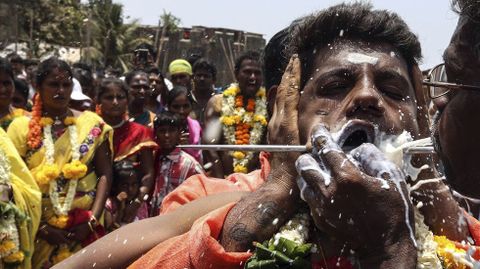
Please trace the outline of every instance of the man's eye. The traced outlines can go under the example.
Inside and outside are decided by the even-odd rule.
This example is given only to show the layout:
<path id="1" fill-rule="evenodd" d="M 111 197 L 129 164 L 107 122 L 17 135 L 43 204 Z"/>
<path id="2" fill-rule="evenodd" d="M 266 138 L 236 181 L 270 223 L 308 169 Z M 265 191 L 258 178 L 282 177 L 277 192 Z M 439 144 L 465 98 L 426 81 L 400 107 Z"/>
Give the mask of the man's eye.
<path id="1" fill-rule="evenodd" d="M 348 83 L 341 81 L 336 81 L 334 82 L 328 83 L 320 87 L 318 91 L 317 91 L 319 95 L 333 95 L 337 94 L 342 93 L 349 90 L 350 89 L 350 85 Z"/>
<path id="2" fill-rule="evenodd" d="M 402 91 L 398 88 L 394 86 L 383 86 L 385 87 L 381 87 L 380 89 L 382 93 L 383 94 L 395 100 L 400 100 L 404 99 L 404 96 Z"/>

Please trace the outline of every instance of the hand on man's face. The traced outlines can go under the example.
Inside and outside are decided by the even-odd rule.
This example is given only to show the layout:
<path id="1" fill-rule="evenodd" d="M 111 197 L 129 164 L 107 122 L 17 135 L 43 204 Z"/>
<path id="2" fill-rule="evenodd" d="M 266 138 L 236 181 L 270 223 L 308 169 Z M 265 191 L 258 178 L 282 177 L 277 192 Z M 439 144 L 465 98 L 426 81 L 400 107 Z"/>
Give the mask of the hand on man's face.
<path id="1" fill-rule="evenodd" d="M 413 228 L 414 223 L 411 204 L 409 200 L 403 173 L 396 165 L 391 162 L 372 144 L 364 144 L 350 152 L 351 156 L 347 157 L 331 136 L 329 132 L 322 124 L 314 128 L 312 139 L 312 143 L 314 147 L 313 154 L 305 154 L 299 157 L 296 164 L 299 177 L 298 182 L 302 197 L 308 204 L 317 228 L 338 239 L 343 240 L 362 254 L 371 252 L 397 242 L 402 239 L 407 241 L 414 237 Z"/>
<path id="2" fill-rule="evenodd" d="M 268 144 L 277 145 L 298 145 L 300 142 L 298 132 L 298 104 L 300 96 L 299 90 L 300 82 L 300 61 L 297 55 L 293 55 L 286 69 L 281 82 L 277 90 L 272 116 L 269 122 L 267 136 Z M 294 152 L 289 154 L 281 153 L 273 153 L 271 162 L 273 170 L 282 170 L 295 177 L 296 173 L 292 162 L 300 155 Z M 293 182 L 295 180 L 289 179 Z"/>

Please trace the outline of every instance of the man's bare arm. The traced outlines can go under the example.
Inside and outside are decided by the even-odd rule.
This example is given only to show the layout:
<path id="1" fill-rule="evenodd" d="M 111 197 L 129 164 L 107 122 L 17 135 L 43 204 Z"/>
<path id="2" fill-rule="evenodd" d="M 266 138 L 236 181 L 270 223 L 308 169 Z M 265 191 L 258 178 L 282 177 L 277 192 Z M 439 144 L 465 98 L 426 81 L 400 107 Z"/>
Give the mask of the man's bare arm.
<path id="1" fill-rule="evenodd" d="M 124 268 L 154 247 L 158 244 L 168 239 L 186 232 L 190 229 L 194 221 L 205 214 L 229 203 L 238 201 L 246 192 L 230 192 L 217 194 L 202 198 L 182 206 L 172 213 L 155 217 L 132 223 L 117 230 L 96 241 L 61 263 L 56 265 L 54 268 L 69 268 L 73 269 L 82 268 Z"/>

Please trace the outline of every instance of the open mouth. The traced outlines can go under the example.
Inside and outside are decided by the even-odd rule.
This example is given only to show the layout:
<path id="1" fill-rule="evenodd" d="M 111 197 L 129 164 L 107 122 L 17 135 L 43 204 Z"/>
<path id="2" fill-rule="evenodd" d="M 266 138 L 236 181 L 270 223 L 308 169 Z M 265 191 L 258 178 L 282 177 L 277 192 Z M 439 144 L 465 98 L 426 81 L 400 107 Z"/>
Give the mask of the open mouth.
<path id="1" fill-rule="evenodd" d="M 333 134 L 334 139 L 336 140 L 338 145 L 342 148 L 343 151 L 347 153 L 356 148 L 364 143 L 374 143 L 375 137 L 375 126 L 371 123 L 360 120 L 352 120 L 346 123 L 339 132 Z"/>

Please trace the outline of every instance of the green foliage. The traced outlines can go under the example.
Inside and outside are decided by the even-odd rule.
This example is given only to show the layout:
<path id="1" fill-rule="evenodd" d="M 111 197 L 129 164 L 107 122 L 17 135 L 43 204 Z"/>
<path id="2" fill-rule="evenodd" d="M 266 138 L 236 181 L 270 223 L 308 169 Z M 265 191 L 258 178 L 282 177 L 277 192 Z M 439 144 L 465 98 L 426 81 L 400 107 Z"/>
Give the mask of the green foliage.
<path id="1" fill-rule="evenodd" d="M 89 0 L 88 3 L 83 3 L 79 0 L 8 0 L 7 5 L 17 12 L 19 31 L 19 41 L 27 42 L 30 47 L 31 57 L 41 57 L 42 52 L 54 50 L 54 46 L 64 46 L 81 48 L 81 55 L 82 61 L 98 66 L 120 68 L 126 71 L 131 67 L 131 59 L 134 48 L 142 43 L 152 43 L 151 38 L 138 36 L 137 30 L 139 26 L 137 19 L 128 23 L 124 22 L 123 6 L 110 0 Z M 164 11 L 161 20 L 167 34 L 176 32 L 179 28 L 180 19 L 171 14 Z M 46 47 L 39 44 L 48 44 Z M 6 0 L 0 0 L 2 4 Z"/>

